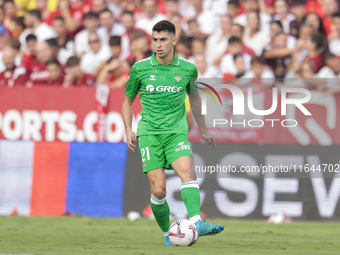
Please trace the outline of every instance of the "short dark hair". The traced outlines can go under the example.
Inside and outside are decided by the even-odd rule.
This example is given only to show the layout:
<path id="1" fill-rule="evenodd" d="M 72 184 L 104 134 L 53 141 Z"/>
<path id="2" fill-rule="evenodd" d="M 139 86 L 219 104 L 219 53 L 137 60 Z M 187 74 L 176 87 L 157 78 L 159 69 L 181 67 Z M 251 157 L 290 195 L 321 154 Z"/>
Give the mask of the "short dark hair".
<path id="1" fill-rule="evenodd" d="M 61 67 L 60 64 L 60 63 L 56 58 L 52 58 L 48 60 L 45 64 L 47 66 L 53 64 L 58 66 Z"/>
<path id="2" fill-rule="evenodd" d="M 115 46 L 121 46 L 121 37 L 116 35 L 115 36 L 111 36 L 109 40 L 109 45 L 110 47 Z"/>
<path id="3" fill-rule="evenodd" d="M 329 59 L 333 59 L 338 58 L 336 55 L 330 52 L 328 52 L 324 55 L 324 59 L 325 61 Z"/>
<path id="4" fill-rule="evenodd" d="M 79 58 L 76 56 L 72 56 L 69 58 L 68 59 L 66 63 L 66 65 L 68 68 L 78 65 L 80 65 L 80 58 Z"/>
<path id="5" fill-rule="evenodd" d="M 26 42 L 34 40 L 37 41 L 37 39 L 36 35 L 32 34 L 29 34 L 27 35 L 25 41 L 26 39 Z"/>
<path id="6" fill-rule="evenodd" d="M 257 64 L 265 65 L 266 63 L 264 58 L 259 56 L 253 56 L 251 59 L 251 65 L 258 63 Z"/>
<path id="7" fill-rule="evenodd" d="M 10 3 L 15 4 L 14 1 L 15 0 L 5 0 L 3 4 L 3 5 L 7 3 Z"/>
<path id="8" fill-rule="evenodd" d="M 235 36 L 231 36 L 228 40 L 228 44 L 230 44 L 237 43 L 242 44 L 242 40 L 239 38 Z"/>
<path id="9" fill-rule="evenodd" d="M 270 24 L 270 25 L 275 24 L 277 24 L 282 30 L 283 28 L 282 22 L 278 20 L 273 20 L 275 21 L 271 21 Z"/>
<path id="10" fill-rule="evenodd" d="M 21 26 L 24 30 L 25 29 L 24 18 L 25 17 L 20 16 L 22 17 L 15 17 L 13 20 L 14 23 Z"/>
<path id="11" fill-rule="evenodd" d="M 174 36 L 176 33 L 175 27 L 174 24 L 166 20 L 162 20 L 155 24 L 152 30 L 154 32 L 160 32 L 165 31 L 163 32 L 173 33 Z"/>
<path id="12" fill-rule="evenodd" d="M 45 40 L 48 45 L 53 48 L 59 48 L 59 46 L 56 38 L 49 38 L 51 39 L 47 39 Z"/>
<path id="13" fill-rule="evenodd" d="M 122 12 L 121 15 L 121 16 L 126 15 L 134 16 L 134 13 L 132 11 L 126 10 Z"/>
<path id="14" fill-rule="evenodd" d="M 233 58 L 234 62 L 237 58 L 240 58 L 238 57 L 244 58 L 242 54 L 243 53 L 238 53 L 234 55 L 233 54 Z"/>
<path id="15" fill-rule="evenodd" d="M 237 7 L 237 9 L 240 5 L 240 4 L 239 0 L 229 0 L 227 4 L 229 5 L 233 5 Z"/>
<path id="16" fill-rule="evenodd" d="M 14 38 L 9 38 L 6 43 L 12 48 L 18 50 L 20 50 L 21 44 L 19 40 Z"/>
<path id="17" fill-rule="evenodd" d="M 37 9 L 32 9 L 34 10 L 29 10 L 27 13 L 32 16 L 34 16 L 40 21 L 42 20 L 42 16 L 41 12 Z"/>
<path id="18" fill-rule="evenodd" d="M 135 40 L 143 37 L 147 37 L 146 33 L 142 30 L 135 30 L 131 32 L 130 36 L 132 40 Z"/>
<path id="19" fill-rule="evenodd" d="M 242 31 L 243 34 L 244 32 L 244 26 L 241 25 L 237 23 L 235 23 L 230 26 L 238 26 Z"/>
<path id="20" fill-rule="evenodd" d="M 84 20 L 89 19 L 99 19 L 99 14 L 92 11 L 88 12 L 84 15 Z"/>
<path id="21" fill-rule="evenodd" d="M 62 16 L 58 15 L 59 16 L 55 16 L 53 19 L 53 21 L 57 21 L 58 20 L 64 22 L 65 22 L 65 20 Z"/>
<path id="22" fill-rule="evenodd" d="M 103 10 L 99 12 L 99 16 L 103 13 L 107 12 L 110 13 L 111 17 L 113 15 L 112 11 L 107 8 L 105 9 L 103 9 Z"/>
<path id="23" fill-rule="evenodd" d="M 333 17 L 334 18 L 340 18 L 340 12 L 338 12 L 334 14 Z"/>
<path id="24" fill-rule="evenodd" d="M 304 5 L 306 4 L 304 0 L 293 0 L 292 3 L 292 7 L 302 6 L 306 6 Z"/>

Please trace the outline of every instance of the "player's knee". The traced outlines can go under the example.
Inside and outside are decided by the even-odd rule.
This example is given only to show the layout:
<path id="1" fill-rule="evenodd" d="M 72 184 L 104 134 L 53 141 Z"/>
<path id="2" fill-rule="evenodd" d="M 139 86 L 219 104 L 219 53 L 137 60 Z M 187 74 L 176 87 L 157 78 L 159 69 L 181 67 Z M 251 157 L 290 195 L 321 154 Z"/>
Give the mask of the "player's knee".
<path id="1" fill-rule="evenodd" d="M 166 195 L 166 190 L 162 188 L 156 188 L 153 193 L 154 196 L 158 199 L 163 199 Z"/>

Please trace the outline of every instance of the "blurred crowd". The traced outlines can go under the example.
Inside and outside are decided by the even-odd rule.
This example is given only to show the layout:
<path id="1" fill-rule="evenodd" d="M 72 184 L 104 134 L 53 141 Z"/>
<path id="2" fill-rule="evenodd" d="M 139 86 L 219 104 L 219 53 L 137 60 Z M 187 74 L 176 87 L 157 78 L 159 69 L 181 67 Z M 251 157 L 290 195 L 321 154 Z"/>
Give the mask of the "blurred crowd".
<path id="1" fill-rule="evenodd" d="M 58 0 L 0 0 L 0 85 L 13 86 L 95 86 L 99 84 L 107 84 L 111 87 L 124 87 L 127 81 L 130 67 L 136 62 L 153 54 L 151 39 L 152 28 L 158 21 L 166 19 L 175 24 L 178 41 L 175 50 L 178 55 L 192 62 L 197 66 L 199 78 L 225 78 L 240 86 L 256 85 L 261 86 L 299 86 L 326 91 L 339 91 L 340 65 L 340 19 L 339 2 L 335 0 Z"/>

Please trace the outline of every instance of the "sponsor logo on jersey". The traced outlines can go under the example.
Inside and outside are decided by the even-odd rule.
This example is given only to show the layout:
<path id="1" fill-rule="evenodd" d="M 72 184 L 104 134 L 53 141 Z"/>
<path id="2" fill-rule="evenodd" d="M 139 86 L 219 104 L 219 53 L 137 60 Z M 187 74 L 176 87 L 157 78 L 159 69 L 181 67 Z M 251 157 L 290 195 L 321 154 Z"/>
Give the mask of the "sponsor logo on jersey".
<path id="1" fill-rule="evenodd" d="M 151 78 L 148 80 L 156 80 L 155 77 L 157 75 L 150 75 Z"/>
<path id="2" fill-rule="evenodd" d="M 178 93 L 182 91 L 183 89 L 182 87 L 174 86 L 157 86 L 156 89 L 157 92 L 169 92 Z M 148 85 L 147 84 L 146 89 L 148 92 L 153 92 L 155 89 L 153 85 Z"/>
<path id="3" fill-rule="evenodd" d="M 183 150 L 187 149 L 190 150 L 190 145 L 185 145 L 184 142 L 180 142 L 176 147 L 175 151 L 177 152 Z"/>
<path id="4" fill-rule="evenodd" d="M 150 92 L 154 91 L 154 86 L 152 85 L 147 85 L 146 88 L 147 91 Z"/>
<path id="5" fill-rule="evenodd" d="M 179 75 L 176 75 L 174 78 L 178 83 L 182 78 L 181 79 Z"/>

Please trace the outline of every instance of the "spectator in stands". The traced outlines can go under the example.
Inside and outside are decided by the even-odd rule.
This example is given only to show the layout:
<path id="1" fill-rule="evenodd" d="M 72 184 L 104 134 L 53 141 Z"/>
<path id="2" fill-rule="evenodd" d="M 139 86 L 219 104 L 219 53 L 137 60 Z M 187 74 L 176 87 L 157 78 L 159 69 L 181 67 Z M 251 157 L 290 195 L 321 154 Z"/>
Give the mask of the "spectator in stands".
<path id="1" fill-rule="evenodd" d="M 106 1 L 104 0 L 92 0 L 92 11 L 98 14 L 100 14 L 102 11 L 107 9 L 108 11 L 108 6 Z"/>
<path id="2" fill-rule="evenodd" d="M 76 33 L 80 31 L 85 12 L 89 12 L 90 8 L 83 0 L 78 0 L 71 2 L 71 0 L 59 0 L 59 9 L 56 14 L 56 15 L 60 15 L 64 18 L 68 34 L 74 37 Z"/>
<path id="3" fill-rule="evenodd" d="M 42 23 L 42 19 L 40 10 L 35 9 L 27 12 L 25 16 L 25 25 L 29 28 L 31 28 L 24 32 L 26 32 L 26 34 L 33 33 L 37 36 L 38 43 L 39 42 L 41 42 L 47 39 L 51 38 L 56 37 L 54 30 L 45 23 Z"/>
<path id="4" fill-rule="evenodd" d="M 28 76 L 30 80 L 26 82 L 26 87 L 30 87 L 34 85 L 46 84 L 47 80 L 49 79 L 49 75 L 46 69 L 46 62 L 53 57 L 53 52 L 52 50 L 47 43 L 48 42 L 38 42 L 34 50 L 34 54 L 26 56 L 24 60 L 23 65 L 25 68 Z"/>
<path id="5" fill-rule="evenodd" d="M 141 30 L 137 30 L 132 33 L 131 34 L 131 40 L 130 51 L 131 53 L 127 58 L 130 64 L 141 60 L 152 55 L 153 52 L 150 49 L 147 42 L 147 37 L 146 33 Z"/>
<path id="6" fill-rule="evenodd" d="M 236 37 L 240 39 L 242 43 L 242 51 L 243 53 L 247 53 L 248 55 L 253 56 L 255 55 L 255 52 L 250 48 L 243 43 L 242 40 L 244 32 L 244 27 L 238 24 L 233 24 L 231 27 L 231 32 L 230 30 L 231 36 L 232 36 Z M 228 53 L 227 51 L 225 54 Z"/>
<path id="7" fill-rule="evenodd" d="M 3 2 L 4 14 L 4 21 L 3 23 L 9 31 L 11 33 L 12 33 L 14 28 L 14 24 L 13 20 L 17 17 L 17 9 L 15 4 L 13 0 L 6 0 Z"/>
<path id="8" fill-rule="evenodd" d="M 72 56 L 67 60 L 66 65 L 68 69 L 65 76 L 63 86 L 65 87 L 74 86 L 81 87 L 85 86 L 88 87 L 92 87 L 96 85 L 94 76 L 88 73 L 82 71 L 80 64 L 80 60 L 77 56 Z"/>
<path id="9" fill-rule="evenodd" d="M 51 13 L 48 9 L 48 0 L 36 0 L 36 8 L 41 12 L 42 22 L 46 23 L 47 25 L 51 26 L 53 18 L 54 18 L 54 13 Z"/>
<path id="10" fill-rule="evenodd" d="M 272 47 L 274 40 L 275 36 L 280 33 L 284 33 L 282 23 L 278 20 L 274 21 L 272 21 L 270 25 L 271 33 L 271 40 L 270 44 L 266 47 L 266 50 L 269 46 L 269 48 L 273 48 Z M 286 34 L 287 34 L 287 41 L 286 39 L 287 45 L 284 45 L 288 48 L 294 48 L 296 44 L 296 38 L 291 35 L 289 35 L 289 33 L 285 33 Z"/>
<path id="11" fill-rule="evenodd" d="M 111 0 L 109 1 L 108 2 L 108 8 L 114 15 L 115 20 L 119 20 L 120 17 L 124 10 L 125 8 L 127 11 L 127 3 L 125 1 L 121 0 Z"/>
<path id="12" fill-rule="evenodd" d="M 295 47 L 289 47 L 288 40 L 289 36 L 282 32 L 278 32 L 275 36 L 271 45 L 270 45 L 264 50 L 263 55 L 266 61 L 267 65 L 273 69 L 274 73 L 277 78 L 283 78 L 285 75 L 287 66 L 290 60 L 291 55 L 301 50 L 303 45 L 300 43 L 293 46 Z"/>
<path id="13" fill-rule="evenodd" d="M 319 72 L 319 71 L 323 66 L 323 61 L 322 54 L 320 53 L 325 53 L 328 51 L 328 47 L 327 40 L 322 34 L 313 34 L 310 39 L 307 43 L 306 48 L 308 52 L 308 55 L 304 57 L 302 61 L 303 63 L 308 62 L 312 63 L 314 66 L 315 73 Z"/>
<path id="14" fill-rule="evenodd" d="M 251 60 L 251 70 L 246 73 L 242 78 L 241 84 L 245 85 L 260 86 L 266 87 L 275 85 L 275 77 L 273 73 L 266 65 L 264 58 L 256 56 L 253 56 Z"/>
<path id="15" fill-rule="evenodd" d="M 25 64 L 24 64 L 27 60 L 26 59 L 33 57 L 28 55 L 33 55 L 35 58 L 36 52 L 37 37 L 33 34 L 30 34 L 26 36 L 26 39 L 25 39 L 28 51 L 28 54 L 26 54 L 24 59 L 23 61 L 23 66 L 25 66 Z"/>
<path id="16" fill-rule="evenodd" d="M 189 59 L 189 58 L 191 54 L 190 43 L 189 44 L 188 40 L 180 40 L 176 43 L 175 47 L 175 51 L 176 53 L 179 57 L 183 57 L 185 59 Z"/>
<path id="17" fill-rule="evenodd" d="M 333 15 L 339 11 L 339 4 L 337 0 L 323 0 L 323 4 L 322 4 L 324 15 L 325 15 L 322 20 L 323 20 L 323 23 L 326 35 L 330 35 L 333 31 Z"/>
<path id="18" fill-rule="evenodd" d="M 289 25 L 290 29 L 290 34 L 295 37 L 298 38 L 299 36 L 299 28 L 303 21 L 303 19 L 306 13 L 306 9 L 305 2 L 304 0 L 293 0 L 292 3 L 291 11 L 294 16 L 295 16 L 295 20 L 291 21 Z"/>
<path id="19" fill-rule="evenodd" d="M 230 37 L 231 25 L 232 21 L 230 17 L 225 15 L 221 17 L 220 24 L 221 30 L 218 31 L 209 36 L 207 40 L 207 50 L 206 52 L 209 57 L 213 59 L 215 66 L 219 66 L 221 59 L 223 55 L 227 49 L 228 44 L 228 40 Z"/>
<path id="20" fill-rule="evenodd" d="M 92 12 L 88 12 L 87 14 L 86 12 L 84 19 L 84 23 L 85 29 L 78 33 L 75 38 L 75 45 L 76 55 L 79 57 L 83 56 L 82 55 L 90 50 L 89 40 L 88 40 L 90 32 L 91 33 L 97 33 L 101 42 L 102 47 L 106 47 L 108 44 L 108 39 L 107 32 L 105 27 L 99 27 L 99 15 L 96 13 Z"/>
<path id="21" fill-rule="evenodd" d="M 234 19 L 234 23 L 236 23 L 242 25 L 244 28 L 247 24 L 248 18 L 248 13 L 252 11 L 253 12 L 259 12 L 260 23 L 261 29 L 264 33 L 265 32 L 269 33 L 269 24 L 272 19 L 273 18 L 269 15 L 263 12 L 260 12 L 259 11 L 258 1 L 256 0 L 244 0 L 245 13 L 239 15 Z"/>
<path id="22" fill-rule="evenodd" d="M 74 38 L 66 33 L 66 26 L 64 18 L 61 16 L 57 16 L 53 18 L 52 27 L 55 32 L 57 41 L 59 47 L 64 49 L 69 52 L 73 55 L 75 54 L 75 51 Z"/>
<path id="23" fill-rule="evenodd" d="M 129 76 L 129 67 L 126 63 L 121 61 L 117 58 L 113 57 L 111 57 L 98 76 L 97 80 L 97 84 L 106 84 L 112 88 L 120 88 L 125 86 L 128 80 Z"/>
<path id="24" fill-rule="evenodd" d="M 21 45 L 20 41 L 14 38 L 10 38 L 5 41 L 5 48 L 3 52 L 9 48 L 11 48 L 15 53 L 15 65 L 17 66 L 21 66 L 22 60 L 22 56 L 20 51 Z M 1 71 L 5 69 L 5 67 L 4 67 L 0 69 L 2 70 Z"/>
<path id="25" fill-rule="evenodd" d="M 48 72 L 49 76 L 49 78 L 46 83 L 42 85 L 58 86 L 62 86 L 64 83 L 64 72 L 63 68 L 57 59 L 53 58 L 46 62 L 46 68 Z"/>
<path id="26" fill-rule="evenodd" d="M 306 43 L 310 38 L 313 33 L 313 29 L 312 25 L 311 25 L 307 23 L 302 23 L 299 28 L 299 37 L 298 41 L 303 41 L 304 43 L 305 46 L 306 44 Z"/>
<path id="27" fill-rule="evenodd" d="M 325 32 L 322 20 L 316 13 L 309 13 L 303 18 L 302 23 L 306 23 L 312 26 L 313 30 L 313 33 L 317 33 L 318 32 L 325 35 Z"/>
<path id="28" fill-rule="evenodd" d="M 331 37 L 330 36 L 329 48 L 331 52 L 339 57 L 340 55 L 340 12 L 339 12 L 335 14 L 333 18 L 334 30 L 335 30 Z"/>
<path id="29" fill-rule="evenodd" d="M 24 34 L 25 29 L 24 18 L 22 17 L 17 17 L 13 19 L 14 26 L 13 28 L 12 37 L 19 39 L 20 43 L 24 45 L 25 45 L 25 32 Z"/>
<path id="30" fill-rule="evenodd" d="M 207 36 L 208 35 L 203 34 L 200 29 L 200 25 L 199 24 L 195 18 L 191 19 L 187 22 L 188 28 L 190 35 L 190 37 L 188 37 L 192 40 L 193 39 L 201 39 L 205 40 Z"/>
<path id="31" fill-rule="evenodd" d="M 155 24 L 160 21 L 166 19 L 166 16 L 160 13 L 157 13 L 157 4 L 156 0 L 144 0 L 143 3 L 143 9 L 146 14 L 146 17 L 144 18 L 139 19 L 136 23 L 136 27 L 141 29 L 145 31 L 150 35 L 152 34 L 152 29 Z"/>
<path id="32" fill-rule="evenodd" d="M 214 15 L 210 11 L 203 8 L 203 0 L 192 0 L 192 3 L 195 9 L 196 14 L 195 17 L 194 17 L 199 25 L 199 31 L 206 36 L 208 36 L 212 34 L 217 24 L 215 24 Z"/>
<path id="33" fill-rule="evenodd" d="M 174 15 L 179 13 L 180 5 L 180 1 L 178 0 L 165 0 L 165 6 L 167 18 L 166 19 L 170 21 Z"/>
<path id="34" fill-rule="evenodd" d="M 208 62 L 204 53 L 202 52 L 198 52 L 194 54 L 194 64 L 196 65 L 198 72 L 198 78 L 217 78 L 221 77 L 220 74 L 219 70 L 213 65 L 208 63 Z"/>
<path id="35" fill-rule="evenodd" d="M 227 15 L 233 20 L 235 19 L 239 12 L 240 4 L 239 0 L 229 0 L 227 4 Z"/>
<path id="36" fill-rule="evenodd" d="M 310 62 L 304 62 L 306 63 L 302 63 L 299 70 L 299 74 L 301 75 L 301 78 L 310 79 L 315 77 L 315 66 Z"/>
<path id="37" fill-rule="evenodd" d="M 113 14 L 109 9 L 103 9 L 105 10 L 101 11 L 99 15 L 100 25 L 106 29 L 106 34 L 107 38 L 109 38 L 114 35 L 116 35 L 120 36 L 125 33 L 125 29 L 124 26 L 117 22 L 115 22 Z"/>
<path id="38" fill-rule="evenodd" d="M 121 37 L 116 35 L 115 36 L 111 36 L 109 40 L 109 44 L 111 52 L 111 57 L 116 58 L 117 58 L 122 61 L 125 60 L 128 56 L 122 52 Z"/>
<path id="39" fill-rule="evenodd" d="M 320 78 L 340 78 L 340 62 L 339 58 L 335 55 L 331 53 L 327 53 L 329 54 L 325 54 L 325 62 L 326 66 L 325 66 L 318 72 L 317 77 Z M 337 82 L 338 86 L 340 86 L 339 80 L 335 81 Z"/>
<path id="40" fill-rule="evenodd" d="M 5 45 L 5 43 L 8 38 L 8 33 L 6 27 L 4 25 L 0 24 L 0 52 L 4 50 L 3 49 Z"/>
<path id="41" fill-rule="evenodd" d="M 242 54 L 245 63 L 245 67 L 246 71 L 250 69 L 250 65 L 251 57 L 249 54 L 242 52 L 242 41 L 238 38 L 234 36 L 233 36 L 229 38 L 228 43 L 228 50 L 226 54 L 222 57 L 221 61 L 220 70 L 223 75 L 228 74 L 236 75 L 238 71 L 235 66 L 233 57 L 237 54 Z"/>
<path id="42" fill-rule="evenodd" d="M 95 32 L 90 32 L 88 36 L 88 41 L 90 49 L 91 50 L 87 52 L 82 56 L 80 64 L 81 68 L 87 73 L 97 76 L 99 72 L 97 68 L 101 62 L 101 61 L 106 60 L 110 58 L 110 50 L 108 46 L 104 45 L 102 45 L 101 41 L 97 33 Z"/>
<path id="43" fill-rule="evenodd" d="M 26 80 L 27 80 L 25 68 L 21 67 L 17 67 L 14 60 L 16 56 L 16 51 L 12 48 L 8 47 L 4 49 L 3 57 L 3 61 L 5 66 L 5 70 L 0 73 L 0 86 L 10 86 L 8 87 L 17 86 L 25 86 Z"/>
<path id="44" fill-rule="evenodd" d="M 260 17 L 258 13 L 254 11 L 249 11 L 248 14 L 247 18 L 248 24 L 247 22 L 247 27 L 244 32 L 243 39 L 243 43 L 254 51 L 257 56 L 260 56 L 262 53 L 264 48 L 268 45 L 270 41 L 270 37 L 268 33 L 260 29 Z"/>
<path id="45" fill-rule="evenodd" d="M 69 57 L 73 56 L 73 53 L 63 48 L 59 48 L 61 47 L 59 46 L 56 38 L 52 38 L 47 40 L 46 41 L 51 49 L 52 49 L 53 53 L 53 57 L 57 59 L 60 64 L 65 65 Z"/>
<path id="46" fill-rule="evenodd" d="M 2 5 L 4 4 L 0 5 L 0 24 L 3 24 L 4 22 L 5 17 L 4 10 L 4 5 Z"/>
<path id="47" fill-rule="evenodd" d="M 284 33 L 289 34 L 290 30 L 290 24 L 294 19 L 295 21 L 295 17 L 293 14 L 289 13 L 289 11 L 287 3 L 285 0 L 275 0 L 275 5 L 274 3 L 275 11 L 274 20 L 279 20 L 281 23 L 283 27 Z"/>
<path id="48" fill-rule="evenodd" d="M 183 28 L 184 21 L 182 17 L 178 14 L 173 14 L 170 18 L 170 20 L 169 21 L 173 23 L 175 26 L 176 33 L 176 37 L 178 40 L 181 39 L 187 39 L 187 36 Z"/>

